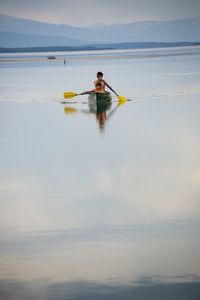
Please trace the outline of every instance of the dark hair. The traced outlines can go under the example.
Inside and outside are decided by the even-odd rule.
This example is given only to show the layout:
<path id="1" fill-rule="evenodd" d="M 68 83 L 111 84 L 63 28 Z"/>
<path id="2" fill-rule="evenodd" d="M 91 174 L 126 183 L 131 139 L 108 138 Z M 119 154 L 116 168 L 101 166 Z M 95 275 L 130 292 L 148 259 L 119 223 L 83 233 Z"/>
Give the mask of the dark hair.
<path id="1" fill-rule="evenodd" d="M 96 75 L 98 76 L 102 76 L 103 78 L 103 73 L 99 71 L 99 73 L 98 71 Z"/>

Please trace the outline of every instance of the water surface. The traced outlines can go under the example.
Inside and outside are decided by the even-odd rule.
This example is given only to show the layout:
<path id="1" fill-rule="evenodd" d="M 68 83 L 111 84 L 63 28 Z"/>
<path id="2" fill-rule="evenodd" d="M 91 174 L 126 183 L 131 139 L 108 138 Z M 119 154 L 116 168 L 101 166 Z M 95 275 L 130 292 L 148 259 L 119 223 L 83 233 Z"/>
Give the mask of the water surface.
<path id="1" fill-rule="evenodd" d="M 181 55 L 165 55 L 145 50 L 145 58 L 133 51 L 132 56 L 116 57 L 114 52 L 112 60 L 97 55 L 96 59 L 84 59 L 69 60 L 65 66 L 61 59 L 53 62 L 44 61 L 34 62 L 8 61 L 0 62 L 0 182 L 0 255 L 0 294 L 2 299 L 146 299 L 199 299 L 200 293 L 199 233 L 200 225 L 200 180 L 199 135 L 200 55 L 198 47 L 179 50 Z M 99 70 L 103 71 L 108 82 L 121 94 L 127 97 L 130 101 L 120 107 L 114 95 L 112 104 L 104 113 L 104 125 L 100 127 L 99 116 L 93 107 L 89 106 L 87 96 L 79 96 L 63 104 L 63 91 L 80 91 L 90 89 L 96 74 Z"/>

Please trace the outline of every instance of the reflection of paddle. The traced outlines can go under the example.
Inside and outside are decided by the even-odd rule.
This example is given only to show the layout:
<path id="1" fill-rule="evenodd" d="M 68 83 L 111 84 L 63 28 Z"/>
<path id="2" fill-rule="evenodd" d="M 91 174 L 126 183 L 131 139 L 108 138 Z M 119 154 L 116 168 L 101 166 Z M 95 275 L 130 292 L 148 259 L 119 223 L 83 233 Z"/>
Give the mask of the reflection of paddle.
<path id="1" fill-rule="evenodd" d="M 116 112 L 118 108 L 124 104 L 127 100 L 123 101 L 119 101 L 117 106 L 115 108 L 111 110 L 107 116 L 107 122 L 111 117 L 115 112 Z"/>
<path id="2" fill-rule="evenodd" d="M 64 108 L 64 112 L 67 114 L 73 114 L 79 111 L 75 108 L 71 107 L 69 107 L 65 106 Z"/>

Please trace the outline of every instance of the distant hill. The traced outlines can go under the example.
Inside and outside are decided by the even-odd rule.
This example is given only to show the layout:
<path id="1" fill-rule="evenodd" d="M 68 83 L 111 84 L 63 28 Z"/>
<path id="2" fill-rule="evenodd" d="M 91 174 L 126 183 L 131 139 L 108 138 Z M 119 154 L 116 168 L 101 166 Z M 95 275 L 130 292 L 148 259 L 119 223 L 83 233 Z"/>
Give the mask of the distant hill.
<path id="1" fill-rule="evenodd" d="M 141 43 L 121 43 L 113 44 L 115 43 L 107 44 L 86 45 L 84 46 L 56 46 L 34 47 L 22 47 L 8 48 L 0 47 L 0 53 L 9 53 L 28 52 L 42 52 L 71 51 L 76 51 L 97 50 L 107 50 L 128 49 L 135 49 L 156 48 L 176 47 L 187 46 L 200 46 L 200 43 L 187 42 L 167 43 L 147 42 Z"/>
<path id="2" fill-rule="evenodd" d="M 0 32 L 7 33 L 5 32 L 11 33 L 15 33 L 19 36 L 16 35 L 15 44 L 18 39 L 19 43 L 19 47 L 23 42 L 23 38 L 18 34 L 23 34 L 26 40 L 28 35 L 30 36 L 34 35 L 34 42 L 33 46 L 35 46 L 36 40 L 36 36 L 39 35 L 38 40 L 37 46 L 40 46 L 41 36 L 49 37 L 49 41 L 48 45 L 56 44 L 56 40 L 54 44 L 52 37 L 56 38 L 60 37 L 69 39 L 66 45 L 71 46 L 79 44 L 84 44 L 89 43 L 86 41 L 92 42 L 89 37 L 87 40 L 87 33 L 95 29 L 83 28 L 75 27 L 67 25 L 61 25 L 63 24 L 58 25 L 30 20 L 13 17 L 0 14 Z M 12 38 L 15 36 L 13 35 L 10 40 L 9 37 L 6 42 L 10 44 L 12 43 Z M 6 47 L 6 43 L 2 44 L 1 39 L 0 40 L 0 46 Z M 48 40 L 46 38 L 46 43 Z"/>
<path id="3" fill-rule="evenodd" d="M 68 38 L 64 36 L 50 36 L 31 34 L 26 34 L 11 32 L 1 32 L 0 30 L 0 46 L 2 47 L 6 47 L 10 48 L 15 47 L 34 47 L 41 46 L 39 47 L 52 46 L 58 46 L 56 45 L 63 46 L 67 45 L 74 46 L 83 45 L 87 44 L 84 41 L 73 39 Z"/>
<path id="4" fill-rule="evenodd" d="M 126 24 L 98 25 L 94 25 L 94 27 L 78 27 L 62 24 L 58 25 L 17 18 L 0 14 L 0 47 L 50 46 L 57 45 L 75 46 L 77 45 L 115 43 L 142 42 L 180 42 L 184 41 L 193 42 L 200 42 L 200 17 L 197 17 L 185 19 L 164 21 L 149 21 L 137 22 Z"/>

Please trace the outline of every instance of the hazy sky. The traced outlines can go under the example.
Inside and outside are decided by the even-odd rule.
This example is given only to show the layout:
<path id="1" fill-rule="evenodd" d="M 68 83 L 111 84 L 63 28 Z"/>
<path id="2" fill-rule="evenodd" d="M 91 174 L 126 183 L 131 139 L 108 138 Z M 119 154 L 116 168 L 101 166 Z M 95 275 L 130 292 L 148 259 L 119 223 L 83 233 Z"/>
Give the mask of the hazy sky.
<path id="1" fill-rule="evenodd" d="M 53 23 L 62 23 L 82 26 L 100 23 L 104 23 L 108 24 L 115 23 L 125 23 L 143 20 L 161 20 L 181 18 L 191 17 L 193 16 L 200 15 L 200 0 L 0 0 L 0 13 L 20 17 L 43 21 Z"/>

